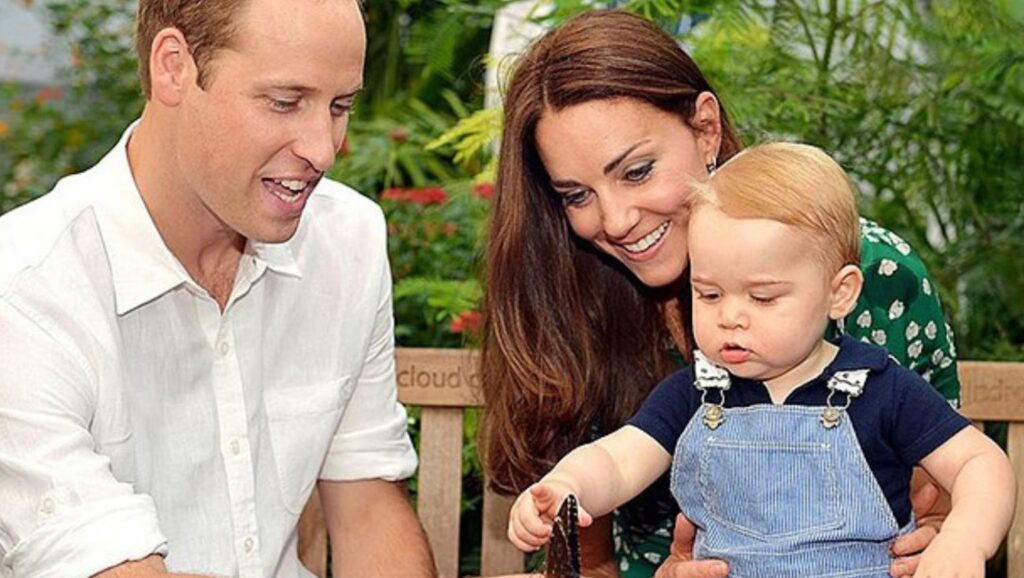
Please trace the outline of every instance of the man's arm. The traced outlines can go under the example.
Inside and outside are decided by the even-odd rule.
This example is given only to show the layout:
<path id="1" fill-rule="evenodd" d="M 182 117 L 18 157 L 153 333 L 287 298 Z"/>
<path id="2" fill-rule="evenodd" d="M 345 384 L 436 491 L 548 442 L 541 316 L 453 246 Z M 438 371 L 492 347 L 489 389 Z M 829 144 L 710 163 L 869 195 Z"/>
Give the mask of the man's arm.
<path id="1" fill-rule="evenodd" d="M 152 555 L 144 559 L 137 561 L 126 562 L 94 575 L 93 578 L 162 578 L 166 577 L 181 578 L 208 578 L 192 574 L 168 574 L 162 556 Z"/>
<path id="2" fill-rule="evenodd" d="M 426 536 L 409 502 L 403 483 L 380 480 L 340 481 L 321 480 L 318 485 L 331 544 L 334 575 L 339 578 L 357 577 L 364 578 L 403 576 L 411 578 L 436 578 L 434 562 Z"/>

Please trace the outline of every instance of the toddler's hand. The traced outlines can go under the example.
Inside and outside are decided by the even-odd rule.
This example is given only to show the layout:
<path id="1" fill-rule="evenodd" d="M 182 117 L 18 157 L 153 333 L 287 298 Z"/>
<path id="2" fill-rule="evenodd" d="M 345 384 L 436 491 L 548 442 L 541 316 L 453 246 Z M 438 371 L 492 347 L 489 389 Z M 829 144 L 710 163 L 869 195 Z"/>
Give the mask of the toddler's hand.
<path id="1" fill-rule="evenodd" d="M 511 509 L 508 533 L 509 540 L 519 549 L 525 552 L 535 551 L 548 542 L 551 536 L 553 521 L 563 500 L 573 490 L 566 483 L 542 480 L 525 491 L 517 498 Z M 592 522 L 592 518 L 581 505 L 578 510 L 580 527 L 588 527 Z"/>
<path id="2" fill-rule="evenodd" d="M 973 542 L 970 536 L 941 531 L 922 554 L 920 562 L 914 574 L 914 578 L 985 578 L 985 555 L 982 549 Z"/>

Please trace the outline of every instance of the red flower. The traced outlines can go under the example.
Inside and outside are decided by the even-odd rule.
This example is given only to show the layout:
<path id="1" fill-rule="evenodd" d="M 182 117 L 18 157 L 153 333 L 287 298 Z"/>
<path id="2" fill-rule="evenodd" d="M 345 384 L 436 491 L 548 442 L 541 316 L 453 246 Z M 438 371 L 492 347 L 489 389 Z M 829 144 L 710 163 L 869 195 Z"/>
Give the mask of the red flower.
<path id="1" fill-rule="evenodd" d="M 386 200 L 395 200 L 397 201 L 406 200 L 407 192 L 406 190 L 399 188 L 389 188 L 382 193 L 380 198 Z"/>
<path id="2" fill-rule="evenodd" d="M 394 142 L 399 143 L 405 142 L 409 138 L 409 133 L 405 130 L 401 128 L 396 128 L 389 132 L 390 137 Z"/>
<path id="3" fill-rule="evenodd" d="M 462 312 L 451 321 L 449 328 L 453 333 L 467 333 L 474 334 L 479 331 L 482 319 L 482 315 L 479 311 L 471 310 L 466 310 Z"/>
<path id="4" fill-rule="evenodd" d="M 388 188 L 381 195 L 381 199 L 415 203 L 421 205 L 438 204 L 442 204 L 447 201 L 447 195 L 442 187 L 433 186 L 429 187 L 414 189 Z"/>
<path id="5" fill-rule="evenodd" d="M 59 87 L 47 86 L 38 89 L 35 95 L 35 101 L 40 104 L 43 104 L 57 100 L 63 96 L 63 90 Z"/>
<path id="6" fill-rule="evenodd" d="M 455 236 L 457 230 L 457 226 L 453 223 L 444 223 L 441 230 L 444 235 L 450 237 Z"/>
<path id="7" fill-rule="evenodd" d="M 481 183 L 473 186 L 473 191 L 477 197 L 486 200 L 491 200 L 494 195 L 495 186 L 491 183 Z"/>

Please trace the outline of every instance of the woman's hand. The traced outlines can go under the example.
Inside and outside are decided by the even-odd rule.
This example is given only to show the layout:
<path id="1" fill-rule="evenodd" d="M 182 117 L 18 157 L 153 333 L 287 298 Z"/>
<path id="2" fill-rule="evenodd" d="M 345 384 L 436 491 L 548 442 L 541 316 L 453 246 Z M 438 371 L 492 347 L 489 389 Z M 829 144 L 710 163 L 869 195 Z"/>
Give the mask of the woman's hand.
<path id="1" fill-rule="evenodd" d="M 725 562 L 718 560 L 705 560 L 697 561 L 693 560 L 693 546 L 696 530 L 695 526 L 683 515 L 679 514 L 676 520 L 669 557 L 657 570 L 654 578 L 726 578 L 728 574 L 728 566 Z"/>
<path id="2" fill-rule="evenodd" d="M 950 511 L 950 503 L 948 494 L 942 492 L 932 478 L 921 468 L 915 468 L 912 480 L 911 502 L 917 522 L 917 529 L 901 537 L 893 543 L 892 554 L 900 557 L 890 566 L 890 577 L 901 578 L 913 576 L 920 562 L 920 554 L 935 538 L 943 521 Z"/>

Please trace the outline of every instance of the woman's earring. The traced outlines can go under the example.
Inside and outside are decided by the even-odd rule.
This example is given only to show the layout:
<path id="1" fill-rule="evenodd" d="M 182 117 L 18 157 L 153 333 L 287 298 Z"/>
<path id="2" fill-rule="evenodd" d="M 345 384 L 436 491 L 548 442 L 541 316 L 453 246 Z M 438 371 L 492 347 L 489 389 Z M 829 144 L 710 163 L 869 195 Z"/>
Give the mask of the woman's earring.
<path id="1" fill-rule="evenodd" d="M 717 167 L 717 160 L 713 157 L 710 162 L 705 165 L 709 177 L 715 174 Z"/>

